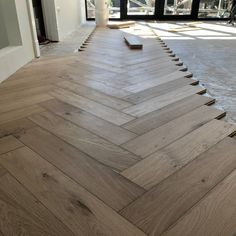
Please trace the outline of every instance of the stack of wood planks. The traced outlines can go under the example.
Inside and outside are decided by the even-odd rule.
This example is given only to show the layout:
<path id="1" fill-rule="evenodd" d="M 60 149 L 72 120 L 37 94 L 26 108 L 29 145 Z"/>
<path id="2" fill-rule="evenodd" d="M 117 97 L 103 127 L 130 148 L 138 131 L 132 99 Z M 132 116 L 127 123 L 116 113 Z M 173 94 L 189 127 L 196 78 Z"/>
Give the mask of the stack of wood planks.
<path id="1" fill-rule="evenodd" d="M 147 26 L 139 26 L 144 28 L 138 33 L 141 38 L 144 31 L 146 36 L 142 38 L 143 50 L 131 50 L 123 43 L 123 31 L 98 28 L 89 38 L 89 42 L 82 52 L 61 57 L 49 57 L 34 61 L 20 70 L 0 85 L 0 210 L 0 236 L 22 235 L 33 236 L 91 236 L 95 235 L 118 236 L 197 236 L 234 235 L 236 231 L 236 157 L 236 140 L 231 137 L 235 134 L 236 126 L 220 119 L 224 116 L 225 112 L 210 106 L 216 99 L 203 95 L 206 89 L 198 85 L 196 80 L 179 59 Z M 131 27 L 127 33 L 134 34 Z"/>

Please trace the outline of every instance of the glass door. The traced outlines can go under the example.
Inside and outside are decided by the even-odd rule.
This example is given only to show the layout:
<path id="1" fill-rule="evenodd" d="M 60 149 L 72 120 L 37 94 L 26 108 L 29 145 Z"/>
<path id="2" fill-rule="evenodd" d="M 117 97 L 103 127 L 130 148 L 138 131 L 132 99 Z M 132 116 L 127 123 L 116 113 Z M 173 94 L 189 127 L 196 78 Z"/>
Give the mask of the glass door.
<path id="1" fill-rule="evenodd" d="M 127 0 L 127 15 L 130 16 L 134 15 L 135 16 L 154 16 L 155 14 L 155 0 Z"/>

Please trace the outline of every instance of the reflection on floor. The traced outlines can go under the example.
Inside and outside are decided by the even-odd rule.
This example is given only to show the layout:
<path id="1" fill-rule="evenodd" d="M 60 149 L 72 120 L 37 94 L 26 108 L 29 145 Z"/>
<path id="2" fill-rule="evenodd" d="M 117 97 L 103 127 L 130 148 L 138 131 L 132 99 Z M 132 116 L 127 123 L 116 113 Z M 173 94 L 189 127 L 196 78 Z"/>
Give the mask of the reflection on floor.
<path id="1" fill-rule="evenodd" d="M 199 30 L 176 32 L 169 32 L 169 28 L 177 28 L 185 26 L 186 22 L 167 22 L 163 23 L 153 23 L 149 24 L 185 63 L 189 69 L 200 81 L 208 89 L 208 93 L 215 97 L 217 101 L 216 105 L 228 111 L 227 120 L 236 122 L 236 63 L 235 59 L 236 51 L 236 27 L 226 24 L 226 22 L 202 22 L 194 25 L 200 28 Z"/>

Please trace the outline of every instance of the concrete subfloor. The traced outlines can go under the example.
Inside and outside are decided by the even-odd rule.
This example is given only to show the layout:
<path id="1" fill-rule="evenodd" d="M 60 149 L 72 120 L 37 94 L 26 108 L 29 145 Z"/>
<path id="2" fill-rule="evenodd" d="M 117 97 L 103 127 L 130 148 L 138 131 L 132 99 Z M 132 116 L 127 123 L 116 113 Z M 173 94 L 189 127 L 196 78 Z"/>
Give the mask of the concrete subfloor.
<path id="1" fill-rule="evenodd" d="M 186 22 L 159 22 L 157 23 L 148 23 L 156 32 L 181 59 L 184 63 L 199 81 L 203 85 L 208 89 L 208 94 L 209 94 L 217 99 L 216 106 L 221 108 L 227 111 L 226 119 L 231 122 L 236 122 L 236 27 L 227 25 L 226 22 L 202 22 L 196 25 L 197 28 L 188 31 L 174 32 L 168 31 L 177 27 L 183 27 Z"/>

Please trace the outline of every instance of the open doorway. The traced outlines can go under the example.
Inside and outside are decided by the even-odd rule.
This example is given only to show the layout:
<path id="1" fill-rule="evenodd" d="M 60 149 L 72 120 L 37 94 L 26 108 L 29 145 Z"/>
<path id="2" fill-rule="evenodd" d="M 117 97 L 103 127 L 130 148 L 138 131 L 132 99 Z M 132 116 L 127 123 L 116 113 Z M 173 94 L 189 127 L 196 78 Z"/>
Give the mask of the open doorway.
<path id="1" fill-rule="evenodd" d="M 46 33 L 45 28 L 44 19 L 43 15 L 42 4 L 41 0 L 32 0 L 33 4 L 34 13 L 35 17 L 35 20 L 37 35 L 39 43 L 40 44 L 44 44 L 49 42 L 46 37 Z"/>

